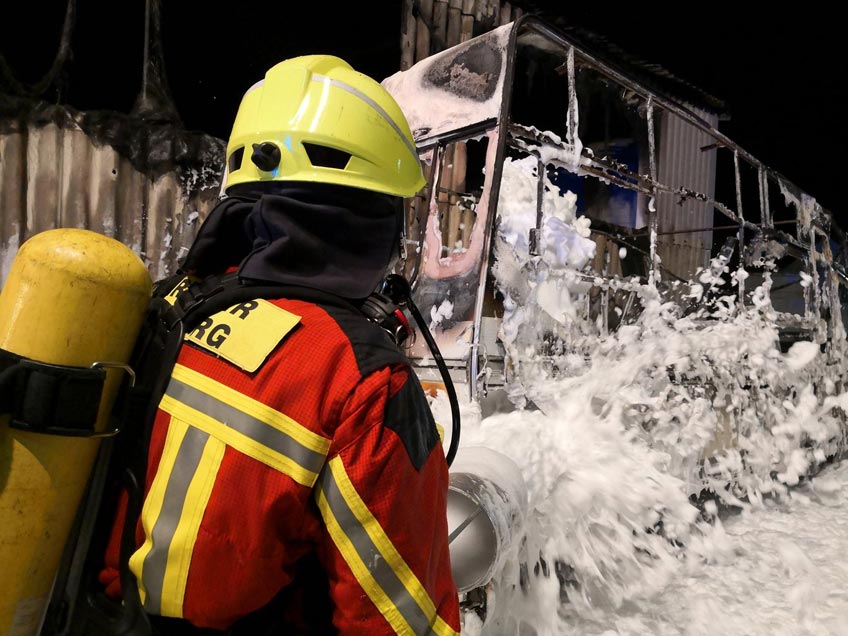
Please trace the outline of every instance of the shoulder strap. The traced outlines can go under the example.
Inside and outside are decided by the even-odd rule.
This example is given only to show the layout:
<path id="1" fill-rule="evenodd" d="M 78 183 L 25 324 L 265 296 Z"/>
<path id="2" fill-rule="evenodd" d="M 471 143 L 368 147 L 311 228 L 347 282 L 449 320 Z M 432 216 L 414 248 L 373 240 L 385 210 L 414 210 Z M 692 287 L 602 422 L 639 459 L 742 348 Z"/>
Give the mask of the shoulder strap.
<path id="1" fill-rule="evenodd" d="M 183 321 L 185 330 L 189 331 L 205 318 L 241 302 L 257 299 L 268 299 L 285 297 L 323 305 L 329 305 L 348 309 L 361 314 L 361 309 L 351 302 L 333 294 L 306 287 L 291 285 L 271 284 L 239 278 L 236 273 L 219 276 L 210 276 L 202 280 L 191 284 L 180 293 L 173 306 L 173 311 L 167 319 L 173 321 Z"/>

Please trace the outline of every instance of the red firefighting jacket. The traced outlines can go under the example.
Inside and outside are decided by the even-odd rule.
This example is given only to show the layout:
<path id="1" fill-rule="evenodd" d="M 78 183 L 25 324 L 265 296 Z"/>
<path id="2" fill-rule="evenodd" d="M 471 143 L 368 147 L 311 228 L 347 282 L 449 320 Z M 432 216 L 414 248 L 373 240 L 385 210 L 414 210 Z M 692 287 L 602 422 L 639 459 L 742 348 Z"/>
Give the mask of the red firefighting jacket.
<path id="1" fill-rule="evenodd" d="M 187 336 L 156 417 L 150 445 L 145 500 L 137 534 L 138 549 L 129 560 L 146 610 L 151 614 L 185 619 L 196 626 L 227 630 L 261 608 L 273 607 L 273 621 L 286 633 L 337 633 L 346 636 L 391 634 L 452 636 L 459 633 L 458 595 L 450 571 L 446 518 L 447 464 L 424 392 L 408 363 L 385 333 L 348 305 L 281 299 L 248 301 L 213 316 Z M 118 594 L 117 532 L 101 579 L 112 594 Z"/>

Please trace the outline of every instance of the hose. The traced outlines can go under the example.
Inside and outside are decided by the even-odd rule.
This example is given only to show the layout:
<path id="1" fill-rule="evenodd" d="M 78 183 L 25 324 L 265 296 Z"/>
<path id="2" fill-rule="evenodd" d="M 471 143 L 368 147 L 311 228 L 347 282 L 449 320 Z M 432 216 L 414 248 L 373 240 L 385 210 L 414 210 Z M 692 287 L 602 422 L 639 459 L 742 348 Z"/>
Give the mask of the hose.
<path id="1" fill-rule="evenodd" d="M 411 288 L 405 278 L 396 274 L 391 274 L 384 281 L 381 292 L 389 297 L 399 306 L 406 306 L 412 315 L 434 358 L 443 380 L 450 404 L 452 419 L 451 438 L 446 457 L 448 467 L 452 464 L 458 449 L 461 425 L 459 405 L 455 389 L 446 364 L 432 335 L 422 315 L 412 299 Z"/>

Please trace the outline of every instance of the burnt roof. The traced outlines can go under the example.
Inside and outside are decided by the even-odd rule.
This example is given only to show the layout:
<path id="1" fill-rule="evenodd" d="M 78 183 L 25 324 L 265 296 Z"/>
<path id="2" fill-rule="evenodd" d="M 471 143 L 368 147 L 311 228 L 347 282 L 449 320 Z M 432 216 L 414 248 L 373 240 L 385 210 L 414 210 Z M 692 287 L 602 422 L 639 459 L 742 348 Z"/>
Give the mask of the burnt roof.
<path id="1" fill-rule="evenodd" d="M 546 9 L 546 2 L 518 1 L 512 4 L 521 7 L 527 12 L 556 28 L 569 40 L 586 53 L 612 67 L 659 94 L 663 94 L 715 114 L 722 120 L 730 119 L 730 107 L 725 101 L 709 93 L 695 85 L 675 75 L 667 69 L 658 64 L 647 61 L 625 50 L 605 35 L 574 22 L 579 20 L 579 16 L 571 17 L 571 9 Z"/>
<path id="2" fill-rule="evenodd" d="M 689 82 L 678 77 L 660 65 L 642 60 L 628 53 L 604 36 L 580 27 L 555 25 L 561 31 L 576 45 L 604 62 L 617 67 L 646 87 L 671 96 L 717 115 L 721 118 L 729 117 L 730 112 L 727 103 Z"/>

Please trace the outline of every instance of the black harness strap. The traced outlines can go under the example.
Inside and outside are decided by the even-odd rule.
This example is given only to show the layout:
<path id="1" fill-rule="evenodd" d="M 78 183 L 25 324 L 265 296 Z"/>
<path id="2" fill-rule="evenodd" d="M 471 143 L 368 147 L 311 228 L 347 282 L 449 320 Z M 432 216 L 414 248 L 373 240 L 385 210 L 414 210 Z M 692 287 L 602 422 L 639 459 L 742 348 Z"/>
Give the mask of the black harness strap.
<path id="1" fill-rule="evenodd" d="M 171 309 L 164 318 L 171 328 L 178 321 L 182 321 L 187 333 L 205 318 L 239 303 L 257 299 L 269 299 L 286 297 L 313 303 L 347 308 L 355 312 L 362 311 L 355 304 L 345 299 L 330 293 L 311 288 L 292 285 L 266 283 L 241 279 L 235 272 L 219 276 L 211 276 L 190 285 L 180 293 Z"/>
<path id="2" fill-rule="evenodd" d="M 37 361 L 0 349 L 0 413 L 11 415 L 10 427 L 46 434 L 70 436 L 91 436 L 95 434 L 95 426 L 106 374 L 104 368 L 55 365 Z"/>

